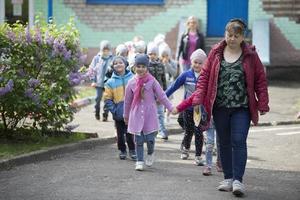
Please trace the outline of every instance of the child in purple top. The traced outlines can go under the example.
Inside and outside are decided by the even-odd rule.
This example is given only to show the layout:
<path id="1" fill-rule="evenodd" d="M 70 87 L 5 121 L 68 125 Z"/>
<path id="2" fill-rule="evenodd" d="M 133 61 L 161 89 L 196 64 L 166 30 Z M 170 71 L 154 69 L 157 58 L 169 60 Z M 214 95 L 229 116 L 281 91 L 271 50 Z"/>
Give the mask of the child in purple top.
<path id="1" fill-rule="evenodd" d="M 160 85 L 156 79 L 149 73 L 147 68 L 149 64 L 149 59 L 147 55 L 143 54 L 138 54 L 135 58 L 135 62 L 134 66 L 136 74 L 134 78 L 129 81 L 125 91 L 124 110 L 124 120 L 128 125 L 128 132 L 135 135 L 135 142 L 137 155 L 136 170 L 142 171 L 144 167 L 144 149 L 143 145 L 145 141 L 147 144 L 148 155 L 145 162 L 146 166 L 152 166 L 154 159 L 153 151 L 154 152 L 155 137 L 159 128 L 157 114 L 157 107 L 156 100 L 162 103 L 169 111 L 173 111 L 173 107 L 171 103 L 168 99 Z"/>

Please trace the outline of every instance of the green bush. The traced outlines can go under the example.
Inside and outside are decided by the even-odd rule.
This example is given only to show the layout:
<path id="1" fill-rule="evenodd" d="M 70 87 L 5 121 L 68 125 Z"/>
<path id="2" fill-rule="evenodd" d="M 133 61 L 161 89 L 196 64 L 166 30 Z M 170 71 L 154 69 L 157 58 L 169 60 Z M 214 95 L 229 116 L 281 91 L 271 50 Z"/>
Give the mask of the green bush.
<path id="1" fill-rule="evenodd" d="M 4 130 L 13 130 L 17 128 L 25 128 L 47 130 L 59 130 L 73 118 L 74 110 L 69 104 L 74 100 L 75 96 L 74 86 L 80 83 L 82 79 L 82 75 L 78 71 L 83 64 L 86 55 L 83 54 L 79 41 L 79 31 L 75 28 L 72 18 L 69 23 L 63 26 L 58 26 L 54 23 L 48 24 L 37 18 L 35 26 L 31 29 L 19 23 L 14 24 L 11 26 L 7 24 L 0 25 L 0 113 L 1 117 L 0 124 Z"/>

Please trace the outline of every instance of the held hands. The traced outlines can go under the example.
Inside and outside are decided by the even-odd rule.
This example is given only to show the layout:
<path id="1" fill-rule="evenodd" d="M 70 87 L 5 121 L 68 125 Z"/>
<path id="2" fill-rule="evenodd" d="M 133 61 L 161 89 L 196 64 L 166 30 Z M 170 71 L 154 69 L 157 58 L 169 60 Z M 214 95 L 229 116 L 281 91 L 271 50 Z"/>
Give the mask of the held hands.
<path id="1" fill-rule="evenodd" d="M 260 115 L 265 115 L 267 113 L 264 111 L 259 111 L 260 113 Z"/>
<path id="2" fill-rule="evenodd" d="M 178 114 L 179 113 L 176 107 L 174 108 L 173 109 L 171 113 L 174 115 Z"/>

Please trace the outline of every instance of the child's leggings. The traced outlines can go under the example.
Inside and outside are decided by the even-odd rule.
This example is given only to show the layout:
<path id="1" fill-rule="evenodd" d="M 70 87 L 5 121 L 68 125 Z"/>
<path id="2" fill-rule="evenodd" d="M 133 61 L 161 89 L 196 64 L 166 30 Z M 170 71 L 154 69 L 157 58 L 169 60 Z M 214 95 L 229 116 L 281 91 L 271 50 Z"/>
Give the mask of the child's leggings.
<path id="1" fill-rule="evenodd" d="M 182 146 L 187 150 L 191 149 L 190 148 L 191 143 L 193 135 L 194 133 L 195 135 L 195 156 L 201 156 L 203 144 L 203 133 L 199 128 L 195 126 L 193 118 L 193 111 L 191 110 L 185 110 L 183 114 L 184 124 L 185 128 L 185 132 L 184 137 L 182 141 Z"/>

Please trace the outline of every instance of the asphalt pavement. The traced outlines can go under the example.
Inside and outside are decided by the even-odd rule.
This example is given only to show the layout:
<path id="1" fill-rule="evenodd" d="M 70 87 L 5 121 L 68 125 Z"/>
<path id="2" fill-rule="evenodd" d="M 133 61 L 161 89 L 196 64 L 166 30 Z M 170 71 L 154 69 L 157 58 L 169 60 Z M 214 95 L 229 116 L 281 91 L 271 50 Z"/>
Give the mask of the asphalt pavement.
<path id="1" fill-rule="evenodd" d="M 192 151 L 188 160 L 181 160 L 179 148 L 182 137 L 182 134 L 174 134 L 167 143 L 156 139 L 155 156 L 155 161 L 152 167 L 147 167 L 141 172 L 134 170 L 135 162 L 129 159 L 125 160 L 119 160 L 116 144 L 97 145 L 93 148 L 67 153 L 56 159 L 19 166 L 7 171 L 0 171 L 0 199 L 7 200 L 41 199 L 46 200 L 60 199 L 114 200 L 124 199 L 133 200 L 197 200 L 201 199 L 210 200 L 223 200 L 236 199 L 231 192 L 220 192 L 215 189 L 224 176 L 213 168 L 213 176 L 202 176 L 203 167 L 193 165 L 194 153 L 194 145 L 192 145 Z M 247 191 L 244 199 L 251 200 L 299 200 L 300 192 L 300 149 L 299 145 L 300 139 L 300 124 L 269 127 L 264 126 L 251 128 L 248 140 L 248 158 L 244 181 Z"/>

